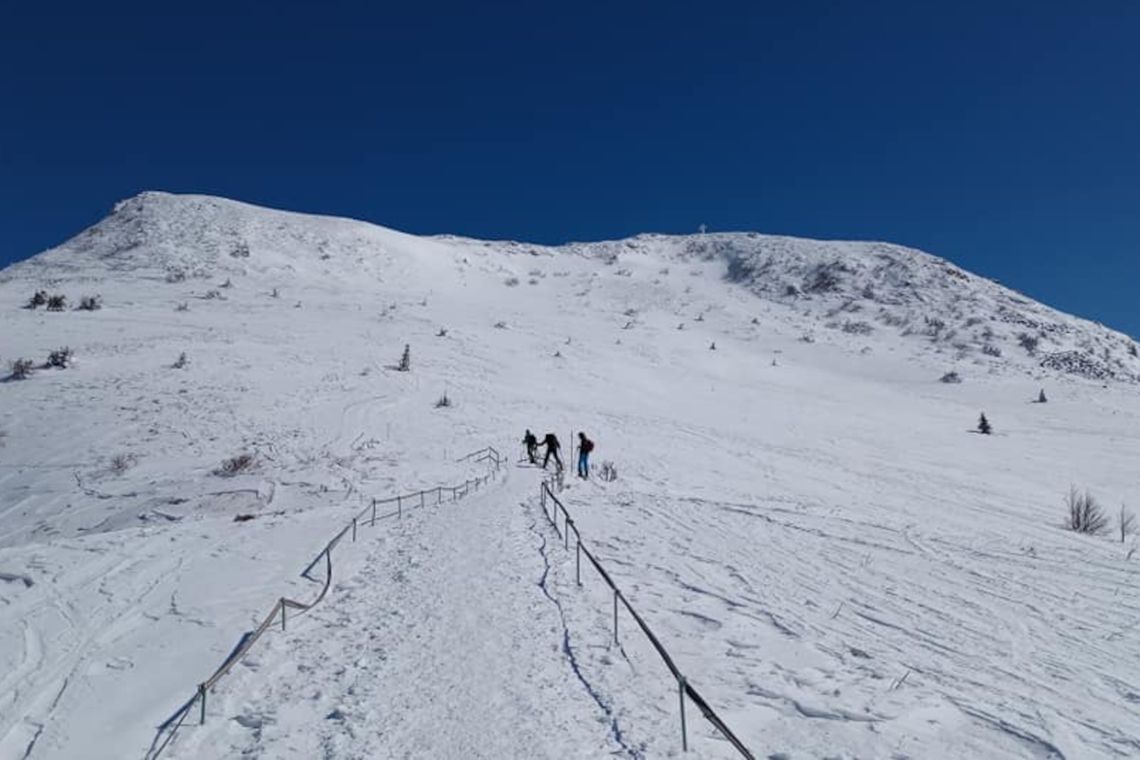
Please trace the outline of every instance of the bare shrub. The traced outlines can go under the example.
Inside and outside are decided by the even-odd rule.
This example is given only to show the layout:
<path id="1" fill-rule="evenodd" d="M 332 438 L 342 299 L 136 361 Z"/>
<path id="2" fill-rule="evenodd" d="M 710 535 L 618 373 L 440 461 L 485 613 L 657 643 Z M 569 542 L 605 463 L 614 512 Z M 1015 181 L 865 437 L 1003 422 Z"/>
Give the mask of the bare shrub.
<path id="1" fill-rule="evenodd" d="M 227 280 L 218 287 L 226 289 L 234 287 L 233 286 L 231 279 L 227 277 Z"/>
<path id="2" fill-rule="evenodd" d="M 441 327 L 438 332 L 437 331 L 436 337 L 446 337 L 448 332 L 446 328 Z"/>
<path id="3" fill-rule="evenodd" d="M 617 475 L 617 471 L 613 461 L 603 461 L 600 466 L 599 471 L 599 476 L 601 480 L 608 482 L 616 481 Z"/>
<path id="4" fill-rule="evenodd" d="M 70 366 L 73 358 L 73 353 L 68 346 L 49 352 L 49 356 L 44 366 L 46 368 L 54 368 L 65 369 Z"/>
<path id="5" fill-rule="evenodd" d="M 34 370 L 34 365 L 31 360 L 22 358 L 11 362 L 9 366 L 10 369 L 9 380 L 24 380 L 30 377 Z"/>
<path id="6" fill-rule="evenodd" d="M 222 461 L 220 466 L 213 471 L 213 474 L 220 477 L 231 477 L 241 473 L 247 471 L 253 467 L 255 461 L 253 455 L 248 453 L 243 453 Z"/>
<path id="7" fill-rule="evenodd" d="M 1067 528 L 1072 531 L 1086 534 L 1095 535 L 1104 533 L 1108 527 L 1108 519 L 1100 505 L 1089 491 L 1080 494 L 1075 486 L 1071 486 L 1070 490 L 1065 499 L 1065 503 L 1067 510 Z"/>
<path id="8" fill-rule="evenodd" d="M 396 369 L 402 372 L 406 372 L 410 371 L 410 366 L 411 362 L 410 355 L 410 345 L 406 344 L 399 363 Z"/>
<path id="9" fill-rule="evenodd" d="M 189 310 L 189 306 L 187 302 L 181 302 L 176 305 L 175 310 L 178 312 L 185 312 Z"/>
<path id="10" fill-rule="evenodd" d="M 47 291 L 37 290 L 29 300 L 25 308 L 34 310 L 40 306 L 44 306 L 47 302 L 48 298 Z"/>
<path id="11" fill-rule="evenodd" d="M 1119 511 L 1118 526 L 1121 543 L 1124 543 L 1128 534 L 1134 532 L 1135 516 L 1127 508 L 1123 503 Z"/>
<path id="12" fill-rule="evenodd" d="M 97 295 L 93 296 L 86 296 L 82 297 L 76 310 L 89 311 L 96 311 L 102 308 L 101 297 L 102 296 Z"/>
<path id="13" fill-rule="evenodd" d="M 448 396 L 446 392 L 437 400 L 434 406 L 437 408 L 444 408 L 452 406 L 452 402 Z"/>
<path id="14" fill-rule="evenodd" d="M 950 384 L 962 383 L 962 377 L 955 371 L 950 371 L 940 377 L 940 382 Z"/>
<path id="15" fill-rule="evenodd" d="M 188 358 L 186 352 L 181 352 L 178 358 L 171 366 L 171 368 L 176 369 L 181 369 L 185 368 L 188 364 Z"/>
<path id="16" fill-rule="evenodd" d="M 513 276 L 508 278 L 504 282 L 504 284 L 509 287 L 514 287 L 519 285 L 519 278 Z"/>
<path id="17" fill-rule="evenodd" d="M 244 243 L 240 243 L 230 252 L 230 256 L 234 258 L 249 258 L 250 252 L 248 245 Z"/>
<path id="18" fill-rule="evenodd" d="M 112 458 L 109 464 L 110 471 L 117 475 L 122 475 L 134 465 L 135 459 L 133 455 L 123 453 L 119 453 Z"/>
<path id="19" fill-rule="evenodd" d="M 991 344 L 985 344 L 982 348 L 982 353 L 989 356 L 998 357 L 1002 357 L 1002 350 L 998 347 Z"/>
<path id="20" fill-rule="evenodd" d="M 204 299 L 209 300 L 219 299 L 223 297 L 222 296 L 219 290 L 213 289 L 208 291 L 204 295 Z"/>
<path id="21" fill-rule="evenodd" d="M 55 311 L 57 312 L 66 310 L 67 301 L 65 296 L 61 294 L 50 295 L 47 299 L 46 308 L 49 311 Z"/>
<path id="22" fill-rule="evenodd" d="M 499 321 L 494 324 L 494 329 L 507 329 L 507 323 L 504 321 Z"/>
<path id="23" fill-rule="evenodd" d="M 165 277 L 165 281 L 172 284 L 184 282 L 188 276 L 184 270 L 175 268 L 168 270 Z"/>

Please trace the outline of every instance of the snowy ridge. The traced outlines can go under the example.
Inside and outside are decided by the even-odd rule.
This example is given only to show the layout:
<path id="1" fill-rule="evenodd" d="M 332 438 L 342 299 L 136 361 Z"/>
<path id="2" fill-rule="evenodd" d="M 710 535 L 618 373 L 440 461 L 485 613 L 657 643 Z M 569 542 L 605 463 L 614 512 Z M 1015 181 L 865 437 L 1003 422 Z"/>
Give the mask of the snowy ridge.
<path id="1" fill-rule="evenodd" d="M 128 201 L 90 232 L 0 273 L 0 374 L 17 357 L 30 360 L 28 379 L 0 382 L 0 758 L 138 757 L 208 665 L 226 660 L 236 631 L 256 629 L 271 599 L 310 597 L 313 583 L 297 576 L 297 557 L 312 557 L 376 495 L 467 478 L 457 454 L 533 432 L 585 430 L 621 475 L 614 482 L 571 480 L 559 496 L 612 579 L 743 742 L 760 757 L 1025 758 L 1113 759 L 1140 754 L 1140 546 L 1134 533 L 1088 536 L 1065 531 L 1063 498 L 1071 486 L 1091 490 L 1112 516 L 1140 505 L 1135 452 L 1140 449 L 1140 402 L 1130 381 L 1136 365 L 1125 336 L 1047 308 L 919 252 L 879 243 L 836 243 L 740 234 L 657 236 L 558 247 L 411 236 L 355 221 L 284 213 L 214 198 L 150 193 Z M 611 598 L 602 584 L 575 585 L 573 556 L 540 552 L 534 492 L 543 476 L 525 464 L 457 510 L 428 505 L 345 554 L 325 602 L 252 650 L 210 699 L 207 725 L 183 727 L 170 757 L 599 757 L 628 748 L 646 758 L 671 757 L 678 747 L 676 686 L 646 640 L 631 636 L 613 646 Z M 735 756 L 709 724 L 690 718 L 690 740 L 703 757 Z M 62 311 L 24 308 L 37 289 L 68 299 Z M 71 348 L 68 367 L 44 367 L 50 351 Z M 588 691 L 562 651 L 567 630 Z M 98 295 L 101 310 L 74 309 L 80 298 Z M 248 454 L 249 467 L 228 473 L 223 463 Z M 993 434 L 974 432 L 984 410 Z M 410 371 L 394 370 L 409 345 Z"/>

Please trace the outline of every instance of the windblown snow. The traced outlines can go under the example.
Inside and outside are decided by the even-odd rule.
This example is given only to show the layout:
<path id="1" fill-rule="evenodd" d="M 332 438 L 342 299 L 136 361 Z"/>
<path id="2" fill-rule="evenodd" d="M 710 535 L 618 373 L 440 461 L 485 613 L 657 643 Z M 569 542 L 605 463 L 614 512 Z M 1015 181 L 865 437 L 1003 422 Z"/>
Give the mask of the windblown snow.
<path id="1" fill-rule="evenodd" d="M 1140 441 L 1137 346 L 1127 336 L 1054 310 L 922 252 L 882 243 L 825 242 L 750 234 L 659 235 L 559 247 L 408 235 L 360 222 L 279 212 L 215 198 L 143 193 L 70 242 L 0 272 L 0 361 L 32 360 L 30 376 L 0 383 L 0 758 L 143 758 L 159 729 L 280 597 L 312 598 L 315 584 L 298 574 L 369 500 L 484 475 L 485 465 L 456 460 L 489 444 L 510 455 L 506 474 L 464 500 L 419 506 L 338 546 L 332 587 L 322 604 L 265 637 L 208 697 L 204 725 L 192 714 L 162 756 L 183 758 L 682 757 L 677 685 L 627 616 L 614 643 L 612 597 L 588 566 L 576 583 L 576 553 L 547 523 L 537 501 L 542 471 L 519 463 L 523 429 L 558 434 L 570 459 L 571 434 L 584 430 L 597 444 L 592 463 L 614 462 L 615 481 L 567 479 L 562 497 L 586 540 L 690 680 L 758 758 L 1119 758 L 1140 756 L 1140 565 L 1135 534 L 1119 535 L 1117 513 L 1140 502 L 1135 470 Z M 1069 487 L 1093 492 L 1110 518 L 1110 532 L 1088 536 L 1064 529 Z M 691 755 L 738 757 L 690 703 L 686 721 Z M 64 309 L 24 308 L 36 291 L 67 297 Z M 50 351 L 70 348 L 68 367 L 43 367 Z M 224 463 L 246 453 L 253 464 L 227 475 Z M 972 432 L 984 411 L 994 434 Z M 407 344 L 411 371 L 394 369 Z M 74 308 L 99 295 L 102 309 Z"/>

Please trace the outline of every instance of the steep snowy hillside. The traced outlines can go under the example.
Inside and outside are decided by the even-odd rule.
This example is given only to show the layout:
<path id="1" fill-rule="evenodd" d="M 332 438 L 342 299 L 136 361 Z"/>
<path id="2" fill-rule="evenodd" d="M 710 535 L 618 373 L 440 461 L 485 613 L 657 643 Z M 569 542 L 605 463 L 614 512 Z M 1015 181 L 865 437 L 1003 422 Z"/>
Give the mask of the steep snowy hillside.
<path id="1" fill-rule="evenodd" d="M 568 480 L 563 496 L 585 537 L 700 691 L 759 758 L 1112 758 L 1140 756 L 1140 559 L 1135 538 L 1066 532 L 1062 499 L 1071 486 L 1091 489 L 1111 513 L 1140 501 L 1135 472 L 1140 430 L 1136 350 L 1128 337 L 1053 310 L 923 253 L 881 243 L 833 243 L 745 234 L 658 236 L 559 247 L 412 236 L 354 221 L 278 212 L 216 198 L 148 193 L 121 203 L 107 219 L 64 245 L 0 272 L 0 363 L 30 359 L 31 374 L 0 385 L 0 758 L 142 758 L 158 729 L 279 597 L 312 598 L 315 586 L 298 573 L 370 498 L 457 481 L 483 470 L 458 456 L 491 443 L 518 458 L 523 429 L 560 434 L 586 430 L 619 474 L 613 482 Z M 209 696 L 204 726 L 192 715 L 164 757 L 680 757 L 676 685 L 626 617 L 613 644 L 611 597 L 586 571 L 578 587 L 574 552 L 544 522 L 537 500 L 540 471 L 522 465 L 470 500 L 422 507 L 340 546 L 333 585 L 321 606 L 269 635 Z M 736 756 L 690 705 L 689 738 L 696 757 Z M 64 309 L 26 308 L 36 291 L 67 297 Z M 983 410 L 995 434 L 972 432 Z M 411 371 L 394 369 L 407 344 Z M 99 295 L 99 310 L 74 308 Z"/>

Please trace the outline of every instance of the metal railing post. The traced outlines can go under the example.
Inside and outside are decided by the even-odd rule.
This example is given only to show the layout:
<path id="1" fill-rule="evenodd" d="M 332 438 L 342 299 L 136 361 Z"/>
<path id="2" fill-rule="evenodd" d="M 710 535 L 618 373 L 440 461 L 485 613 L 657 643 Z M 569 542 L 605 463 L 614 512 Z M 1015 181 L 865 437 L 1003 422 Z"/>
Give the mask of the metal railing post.
<path id="1" fill-rule="evenodd" d="M 685 713 L 685 679 L 683 675 L 678 675 L 678 681 L 680 708 L 681 729 L 682 737 L 682 748 L 683 752 L 688 752 L 687 741 L 687 731 Z"/>
<path id="2" fill-rule="evenodd" d="M 613 605 L 613 616 L 614 638 L 614 643 L 619 644 L 618 631 L 618 592 L 616 588 L 614 588 Z"/>
<path id="3" fill-rule="evenodd" d="M 576 531 L 576 577 L 577 585 L 581 587 L 581 576 L 580 572 L 581 564 L 580 560 L 581 556 L 581 543 L 580 538 Z"/>
<path id="4" fill-rule="evenodd" d="M 206 714 L 206 688 L 204 683 L 200 684 L 198 689 L 200 702 L 200 725 L 204 725 Z"/>

